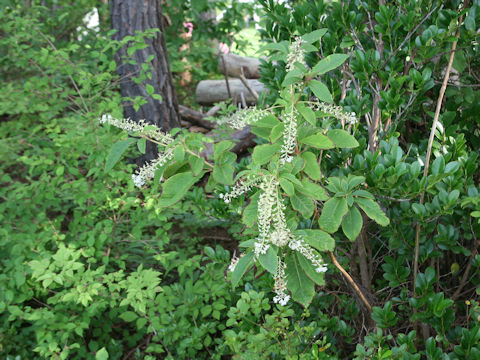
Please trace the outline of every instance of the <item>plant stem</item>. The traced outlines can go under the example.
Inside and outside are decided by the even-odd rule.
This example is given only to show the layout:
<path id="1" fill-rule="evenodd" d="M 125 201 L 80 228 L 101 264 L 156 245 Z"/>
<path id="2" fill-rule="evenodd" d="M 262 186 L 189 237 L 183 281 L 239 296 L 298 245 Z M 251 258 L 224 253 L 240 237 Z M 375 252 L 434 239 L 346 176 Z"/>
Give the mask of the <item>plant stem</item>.
<path id="1" fill-rule="evenodd" d="M 363 294 L 358 286 L 353 279 L 348 273 L 339 263 L 332 252 L 330 251 L 328 252 L 332 261 L 336 267 L 337 267 L 347 280 L 354 289 L 366 307 L 370 313 L 372 312 L 372 308 L 370 304 Z"/>
<path id="2" fill-rule="evenodd" d="M 456 33 L 456 40 L 453 42 L 451 51 L 443 82 L 436 105 L 436 109 L 428 143 L 423 177 L 426 178 L 428 175 L 429 165 L 435 133 L 437 126 L 443 99 L 448 83 L 457 44 L 460 33 L 460 28 L 463 21 L 463 14 L 459 19 L 457 32 Z M 417 222 L 416 228 L 414 260 L 413 281 L 412 288 L 413 286 L 413 294 L 416 295 L 415 284 L 418 272 L 420 233 L 420 222 Z M 420 195 L 420 204 L 423 204 L 426 190 L 426 183 Z M 469 1 L 467 0 L 464 4 L 463 9 L 469 6 L 468 5 Z"/>

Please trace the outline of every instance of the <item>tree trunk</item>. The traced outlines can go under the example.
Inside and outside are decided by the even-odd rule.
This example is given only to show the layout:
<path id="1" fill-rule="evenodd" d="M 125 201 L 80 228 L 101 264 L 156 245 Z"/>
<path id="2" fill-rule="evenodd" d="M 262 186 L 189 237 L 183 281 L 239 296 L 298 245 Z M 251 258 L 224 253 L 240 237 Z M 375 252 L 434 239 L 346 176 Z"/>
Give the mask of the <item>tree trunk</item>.
<path id="1" fill-rule="evenodd" d="M 128 98 L 143 97 L 147 102 L 139 107 L 138 111 L 135 110 L 131 101 L 123 101 L 124 117 L 137 121 L 144 119 L 148 123 L 153 124 L 167 132 L 176 127 L 180 127 L 178 105 L 167 55 L 162 12 L 161 0 L 147 0 L 143 1 L 127 0 L 111 0 L 111 26 L 117 31 L 113 36 L 115 40 L 120 40 L 129 35 L 134 36 L 137 31 L 142 32 L 149 29 L 160 29 L 153 38 L 146 38 L 145 41 L 148 46 L 140 50 L 136 50 L 132 56 L 127 56 L 127 45 L 120 49 L 114 56 L 117 63 L 117 71 L 121 79 L 121 95 Z M 148 70 L 152 75 L 150 79 L 146 78 L 139 84 L 132 80 L 141 73 L 142 65 L 151 54 L 155 56 L 149 64 Z M 145 155 L 138 159 L 138 165 L 153 159 L 157 156 L 157 147 L 152 143 L 148 143 Z M 147 94 L 146 84 L 153 86 L 154 92 L 162 97 L 162 101 L 156 100 Z M 131 65 L 126 59 L 137 62 Z"/>

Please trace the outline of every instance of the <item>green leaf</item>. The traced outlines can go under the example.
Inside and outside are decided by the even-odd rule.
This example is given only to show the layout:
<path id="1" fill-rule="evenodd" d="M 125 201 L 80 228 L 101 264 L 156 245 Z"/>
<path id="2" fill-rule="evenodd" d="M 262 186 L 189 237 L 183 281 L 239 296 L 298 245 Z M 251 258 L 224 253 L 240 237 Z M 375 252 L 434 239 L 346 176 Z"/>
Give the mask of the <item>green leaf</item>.
<path id="1" fill-rule="evenodd" d="M 353 148 L 359 146 L 359 144 L 355 138 L 346 131 L 341 129 L 336 129 L 328 131 L 327 135 L 332 141 L 334 143 L 336 147 L 343 148 Z"/>
<path id="2" fill-rule="evenodd" d="M 387 226 L 390 222 L 388 218 L 381 209 L 379 205 L 373 200 L 359 197 L 354 200 L 366 214 L 370 218 L 382 226 Z"/>
<path id="3" fill-rule="evenodd" d="M 254 255 L 253 251 L 250 251 L 240 258 L 237 264 L 236 265 L 231 277 L 232 285 L 235 288 L 238 284 L 240 280 L 248 269 L 253 265 L 254 261 Z"/>
<path id="4" fill-rule="evenodd" d="M 203 317 L 207 317 L 212 311 L 212 306 L 210 305 L 206 305 L 202 307 L 200 313 L 201 311 L 201 313 Z"/>
<path id="5" fill-rule="evenodd" d="M 272 143 L 276 142 L 279 138 L 281 138 L 284 133 L 285 129 L 285 125 L 284 123 L 280 123 L 273 128 L 269 136 L 269 138 Z"/>
<path id="6" fill-rule="evenodd" d="M 274 275 L 276 274 L 278 265 L 278 259 L 276 251 L 274 250 L 272 246 L 270 246 L 265 254 L 259 254 L 258 259 L 261 265 L 270 273 Z"/>
<path id="7" fill-rule="evenodd" d="M 304 178 L 302 181 L 302 186 L 297 188 L 299 191 L 315 199 L 315 200 L 322 201 L 328 200 L 328 196 L 324 189 L 319 185 L 311 182 L 307 179 L 309 178 Z"/>
<path id="8" fill-rule="evenodd" d="M 301 254 L 298 252 L 296 252 L 296 256 L 303 270 L 308 277 L 317 284 L 321 286 L 325 285 L 324 272 L 319 272 L 321 273 L 316 272 L 314 265 L 307 259 Z"/>
<path id="9" fill-rule="evenodd" d="M 282 177 L 279 181 L 280 185 L 285 192 L 288 196 L 292 196 L 295 192 L 294 185 L 288 180 Z"/>
<path id="10" fill-rule="evenodd" d="M 480 211 L 474 211 L 472 212 L 471 212 L 470 216 L 475 218 L 479 218 L 480 216 Z"/>
<path id="11" fill-rule="evenodd" d="M 64 174 L 65 167 L 63 166 L 58 166 L 55 172 L 56 175 L 60 177 L 61 176 Z"/>
<path id="12" fill-rule="evenodd" d="M 201 172 L 203 169 L 204 162 L 203 158 L 198 157 L 194 155 L 190 155 L 188 159 L 189 164 L 191 168 L 192 173 L 194 176 L 198 176 Z"/>
<path id="13" fill-rule="evenodd" d="M 225 152 L 229 152 L 235 145 L 232 141 L 225 140 L 213 145 L 214 146 L 214 159 L 216 163 L 222 156 L 223 156 Z"/>
<path id="14" fill-rule="evenodd" d="M 431 172 L 433 175 L 437 175 L 443 173 L 445 169 L 445 161 L 444 157 L 440 155 L 440 156 L 435 159 L 432 163 L 431 168 Z"/>
<path id="15" fill-rule="evenodd" d="M 318 41 L 324 36 L 327 31 L 327 29 L 323 28 L 325 29 L 319 29 L 303 35 L 300 37 L 307 43 L 312 43 Z"/>
<path id="16" fill-rule="evenodd" d="M 326 231 L 330 233 L 333 233 L 337 231 L 341 223 L 343 218 L 348 211 L 347 200 L 343 197 L 339 198 L 330 198 L 324 205 L 321 215 L 319 219 L 319 226 Z"/>
<path id="17" fill-rule="evenodd" d="M 260 165 L 262 165 L 270 161 L 270 160 L 273 156 L 274 155 L 279 152 L 281 145 L 279 144 L 265 144 L 263 145 L 257 145 L 254 150 L 252 156 L 252 160 L 253 164 Z"/>
<path id="18" fill-rule="evenodd" d="M 146 152 L 146 140 L 145 138 L 141 138 L 137 140 L 137 146 L 140 152 L 140 153 L 145 154 Z"/>
<path id="19" fill-rule="evenodd" d="M 280 124 L 282 124 L 281 123 L 276 116 L 270 113 L 269 114 L 260 119 L 251 126 L 265 128 L 267 128 L 271 129 Z"/>
<path id="20" fill-rule="evenodd" d="M 268 141 L 270 140 L 270 136 L 272 129 L 268 128 L 253 126 L 252 124 L 251 128 L 251 132 L 257 136 L 264 139 Z"/>
<path id="21" fill-rule="evenodd" d="M 310 80 L 308 84 L 309 87 L 312 91 L 315 96 L 320 100 L 328 103 L 332 103 L 333 101 L 332 96 L 326 85 L 317 80 Z"/>
<path id="22" fill-rule="evenodd" d="M 103 347 L 98 351 L 96 352 L 95 357 L 96 360 L 107 360 L 109 357 L 109 355 L 105 347 Z"/>
<path id="23" fill-rule="evenodd" d="M 138 315 L 134 312 L 130 311 L 126 311 L 119 315 L 119 317 L 125 321 L 130 322 L 131 322 L 137 319 L 138 317 Z"/>
<path id="24" fill-rule="evenodd" d="M 285 262 L 286 266 L 285 272 L 287 281 L 287 288 L 291 291 L 293 300 L 297 301 L 305 307 L 308 307 L 312 300 L 315 293 L 314 288 L 314 282 L 306 275 L 301 266 L 297 258 L 294 253 L 292 253 L 287 255 Z"/>
<path id="25" fill-rule="evenodd" d="M 154 94 L 154 87 L 152 85 L 148 84 L 146 84 L 146 89 L 147 95 L 152 96 L 150 95 Z"/>
<path id="26" fill-rule="evenodd" d="M 172 205 L 179 201 L 186 193 L 193 184 L 197 181 L 199 177 L 193 177 L 190 171 L 176 174 L 166 180 L 162 188 L 162 193 L 159 199 L 158 204 L 159 207 L 167 207 Z"/>
<path id="27" fill-rule="evenodd" d="M 305 43 L 301 45 L 302 49 L 304 49 L 306 53 L 313 52 L 319 51 L 317 50 L 319 49 L 315 46 L 307 43 Z"/>
<path id="28" fill-rule="evenodd" d="M 313 201 L 310 197 L 305 195 L 301 193 L 295 193 L 290 199 L 293 208 L 299 212 L 300 212 L 302 216 L 306 218 L 310 218 L 313 214 L 314 209 L 314 205 Z"/>
<path id="29" fill-rule="evenodd" d="M 257 219 L 258 207 L 258 202 L 259 192 L 256 192 L 250 199 L 250 204 L 246 206 L 243 212 L 242 218 L 242 222 L 248 227 L 253 227 L 254 224 Z"/>
<path id="30" fill-rule="evenodd" d="M 349 175 L 347 179 L 348 187 L 349 191 L 353 189 L 364 182 L 365 182 L 365 177 L 361 176 L 359 176 Z"/>
<path id="31" fill-rule="evenodd" d="M 346 189 L 343 189 L 342 182 L 340 178 L 338 177 L 329 177 L 328 179 L 328 183 L 326 186 L 327 190 L 332 191 L 330 192 L 337 193 L 342 191 L 346 191 Z"/>
<path id="32" fill-rule="evenodd" d="M 137 139 L 133 138 L 128 138 L 128 139 L 120 141 L 114 144 L 111 149 L 110 152 L 107 157 L 105 167 L 105 171 L 107 172 L 111 170 L 118 161 L 124 152 L 127 150 L 128 146 L 137 141 Z"/>
<path id="33" fill-rule="evenodd" d="M 333 143 L 328 137 L 320 133 L 304 138 L 299 142 L 320 149 L 329 149 L 334 148 L 334 144 Z"/>
<path id="34" fill-rule="evenodd" d="M 304 160 L 299 156 L 295 156 L 291 162 L 290 165 L 292 166 L 291 170 L 291 174 L 295 175 L 299 173 L 304 167 Z"/>
<path id="35" fill-rule="evenodd" d="M 316 126 L 316 116 L 314 111 L 309 107 L 301 103 L 297 103 L 296 107 L 299 112 L 307 122 L 308 121 L 311 125 Z"/>
<path id="36" fill-rule="evenodd" d="M 295 234 L 300 236 L 310 245 L 316 249 L 320 251 L 333 251 L 335 247 L 335 241 L 332 236 L 324 231 L 317 229 L 301 229 L 303 230 L 296 230 Z"/>
<path id="37" fill-rule="evenodd" d="M 174 161 L 179 162 L 183 161 L 185 156 L 185 149 L 183 145 L 178 145 L 180 146 L 175 147 L 173 154 L 174 154 L 174 158 L 173 156 Z"/>
<path id="38" fill-rule="evenodd" d="M 363 220 L 360 211 L 355 207 L 349 208 L 349 210 L 342 223 L 342 229 L 347 238 L 353 241 L 357 238 L 361 230 L 363 224 Z"/>
<path id="39" fill-rule="evenodd" d="M 343 38 L 340 44 L 340 48 L 345 49 L 343 48 L 348 48 L 354 45 L 355 43 L 353 39 L 349 36 L 348 35 L 344 37 Z"/>
<path id="40" fill-rule="evenodd" d="M 311 152 L 305 152 L 301 155 L 305 162 L 305 166 L 303 170 L 311 179 L 316 180 L 320 180 L 322 176 L 320 167 L 317 161 L 317 156 Z"/>
<path id="41" fill-rule="evenodd" d="M 362 190 L 357 190 L 353 192 L 354 197 L 355 196 L 358 196 L 366 198 L 374 199 L 374 196 L 370 193 L 368 191 Z"/>
<path id="42" fill-rule="evenodd" d="M 474 4 L 474 5 L 470 7 L 469 11 L 465 19 L 464 24 L 465 27 L 468 31 L 473 32 L 477 31 L 476 22 L 476 11 L 478 7 L 478 3 Z"/>
<path id="43" fill-rule="evenodd" d="M 290 173 L 282 173 L 281 176 L 287 179 L 293 183 L 293 184 L 301 186 L 301 182 L 293 175 Z"/>
<path id="44" fill-rule="evenodd" d="M 227 185 L 231 185 L 235 182 L 233 181 L 234 169 L 232 163 L 228 163 L 223 165 L 215 164 L 212 175 L 213 175 L 214 180 L 218 182 L 219 183 Z"/>
<path id="45" fill-rule="evenodd" d="M 345 61 L 349 56 L 348 54 L 332 54 L 321 60 L 313 67 L 312 72 L 313 75 L 320 75 L 332 70 L 343 64 Z"/>
<path id="46" fill-rule="evenodd" d="M 303 77 L 303 74 L 301 70 L 297 68 L 292 69 L 294 70 L 288 72 L 283 81 L 281 85 L 285 88 L 286 87 L 293 84 L 297 83 L 301 81 Z"/>
<path id="47" fill-rule="evenodd" d="M 281 41 L 283 42 L 275 43 L 269 43 L 260 48 L 259 52 L 262 52 L 266 50 L 276 50 L 286 54 L 288 53 L 289 42 L 287 41 Z"/>

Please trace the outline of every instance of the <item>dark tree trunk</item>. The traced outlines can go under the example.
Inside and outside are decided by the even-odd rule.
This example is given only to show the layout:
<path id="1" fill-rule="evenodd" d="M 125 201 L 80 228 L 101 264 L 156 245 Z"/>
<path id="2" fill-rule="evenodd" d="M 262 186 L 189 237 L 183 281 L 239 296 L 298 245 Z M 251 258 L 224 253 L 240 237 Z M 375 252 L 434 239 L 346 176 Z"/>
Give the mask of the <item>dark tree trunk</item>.
<path id="1" fill-rule="evenodd" d="M 141 95 L 147 102 L 136 111 L 131 102 L 124 102 L 124 116 L 135 121 L 144 119 L 148 123 L 153 124 L 167 132 L 176 127 L 180 127 L 178 105 L 167 55 L 162 12 L 161 0 L 146 0 L 142 1 L 132 0 L 111 0 L 111 26 L 117 31 L 114 35 L 114 39 L 120 40 L 129 35 L 135 36 L 136 31 L 143 31 L 157 28 L 161 30 L 152 38 L 144 39 L 148 45 L 145 49 L 138 50 L 129 58 L 137 63 L 130 64 L 124 60 L 127 56 L 127 46 L 121 49 L 116 53 L 117 71 L 121 79 L 121 93 L 123 97 L 134 98 Z M 144 80 L 139 85 L 131 79 L 139 76 L 142 65 L 150 55 L 154 55 L 154 59 L 148 64 L 152 77 Z M 147 144 L 146 154 L 139 159 L 139 164 L 154 159 L 157 155 L 157 149 L 154 143 Z M 154 93 L 161 95 L 162 101 L 155 100 L 147 94 L 146 84 L 153 85 Z"/>

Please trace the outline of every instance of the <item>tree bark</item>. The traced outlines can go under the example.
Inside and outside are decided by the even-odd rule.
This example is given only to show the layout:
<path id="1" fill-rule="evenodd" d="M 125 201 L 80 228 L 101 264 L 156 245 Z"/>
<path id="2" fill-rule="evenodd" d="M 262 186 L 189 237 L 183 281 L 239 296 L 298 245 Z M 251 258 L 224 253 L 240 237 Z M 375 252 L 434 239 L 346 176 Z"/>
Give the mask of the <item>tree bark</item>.
<path id="1" fill-rule="evenodd" d="M 224 80 L 203 80 L 198 83 L 196 90 L 196 99 L 199 104 L 212 104 L 218 102 L 225 101 L 230 98 L 227 90 L 226 81 Z M 228 80 L 231 91 L 231 95 L 236 103 L 240 102 L 241 96 L 242 92 L 248 104 L 256 104 L 257 100 L 243 84 L 240 79 L 229 78 Z M 265 86 L 257 80 L 253 80 L 247 80 L 249 84 L 258 94 L 265 91 Z"/>
<path id="2" fill-rule="evenodd" d="M 121 93 L 122 97 L 134 98 L 141 95 L 147 102 L 139 107 L 138 112 L 134 108 L 132 102 L 125 100 L 123 104 L 125 117 L 137 121 L 144 119 L 148 123 L 153 124 L 167 132 L 176 127 L 180 127 L 178 104 L 168 59 L 164 34 L 164 29 L 161 0 L 146 0 L 142 1 L 128 0 L 111 0 L 111 24 L 116 33 L 112 36 L 116 40 L 120 40 L 129 35 L 134 36 L 137 31 L 143 32 L 149 29 L 160 29 L 153 38 L 146 38 L 145 41 L 148 46 L 140 50 L 136 50 L 132 56 L 127 56 L 127 46 L 122 47 L 114 56 L 117 63 L 117 72 L 121 79 Z M 147 143 L 146 154 L 137 160 L 140 165 L 157 157 L 157 146 L 152 143 Z M 142 66 L 150 55 L 155 55 L 149 66 L 148 70 L 152 74 L 151 78 L 146 78 L 139 83 L 132 81 L 141 74 Z M 146 84 L 153 86 L 154 92 L 162 97 L 161 101 L 153 99 L 146 91 Z M 134 60 L 135 64 L 128 63 L 127 59 Z"/>
<path id="3" fill-rule="evenodd" d="M 218 67 L 219 71 L 223 74 L 227 73 L 228 76 L 237 77 L 237 79 L 241 75 L 243 69 L 243 75 L 248 79 L 256 79 L 260 78 L 259 72 L 260 70 L 260 60 L 256 58 L 250 57 L 246 57 L 238 55 L 231 53 L 224 55 L 219 55 L 224 57 L 224 62 L 220 57 Z"/>

